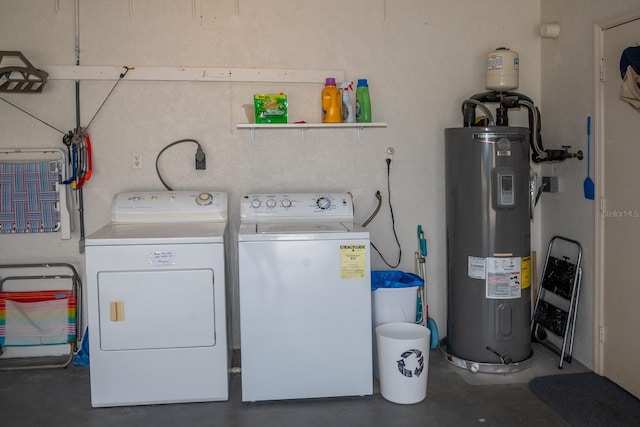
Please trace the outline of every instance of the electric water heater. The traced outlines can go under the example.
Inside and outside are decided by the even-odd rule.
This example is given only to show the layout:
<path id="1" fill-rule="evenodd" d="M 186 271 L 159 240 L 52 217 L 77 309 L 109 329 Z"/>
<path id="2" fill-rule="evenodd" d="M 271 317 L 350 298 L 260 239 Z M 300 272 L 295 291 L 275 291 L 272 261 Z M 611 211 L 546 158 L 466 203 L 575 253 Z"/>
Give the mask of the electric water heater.
<path id="1" fill-rule="evenodd" d="M 529 97 L 511 90 L 518 86 L 519 53 L 503 47 L 488 53 L 485 85 L 489 91 L 473 95 L 462 103 L 463 127 L 445 129 L 447 273 L 447 336 L 441 346 L 448 360 L 455 365 L 476 372 L 508 373 L 524 369 L 531 364 L 531 261 L 530 236 L 535 180 L 530 179 L 530 163 L 559 162 L 571 158 L 582 158 L 582 152 L 571 153 L 566 149 L 545 149 L 542 144 L 540 112 Z M 528 113 L 528 127 L 509 126 L 509 110 L 522 110 Z M 495 116 L 486 104 L 496 104 Z M 478 108 L 484 115 L 475 115 Z"/>
<path id="2" fill-rule="evenodd" d="M 472 126 L 445 129 L 448 299 L 447 343 L 449 354 L 477 368 L 478 364 L 506 365 L 528 359 L 531 355 L 530 321 L 531 307 L 531 282 L 529 190 L 530 129 L 522 127 L 496 126 Z"/>

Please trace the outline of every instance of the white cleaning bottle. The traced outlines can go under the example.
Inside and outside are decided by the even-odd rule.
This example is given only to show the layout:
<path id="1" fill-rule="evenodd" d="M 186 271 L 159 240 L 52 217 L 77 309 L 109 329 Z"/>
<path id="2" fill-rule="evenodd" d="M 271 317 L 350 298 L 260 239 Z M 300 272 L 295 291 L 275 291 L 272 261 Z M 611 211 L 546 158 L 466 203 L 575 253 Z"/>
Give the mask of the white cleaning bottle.
<path id="1" fill-rule="evenodd" d="M 351 101 L 350 91 L 353 91 L 353 82 L 343 82 L 340 87 L 342 94 L 342 123 L 355 123 L 355 118 L 353 104 Z"/>

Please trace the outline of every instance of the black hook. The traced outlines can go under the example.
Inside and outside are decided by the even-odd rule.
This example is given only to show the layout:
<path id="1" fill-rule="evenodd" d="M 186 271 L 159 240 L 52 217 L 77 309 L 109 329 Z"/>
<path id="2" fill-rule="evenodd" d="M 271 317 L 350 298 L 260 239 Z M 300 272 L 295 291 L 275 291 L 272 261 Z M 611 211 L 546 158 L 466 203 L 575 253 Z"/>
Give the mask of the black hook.
<path id="1" fill-rule="evenodd" d="M 132 70 L 136 67 L 123 66 L 123 67 L 125 71 L 120 74 L 120 77 L 121 79 L 125 77 L 129 70 Z"/>

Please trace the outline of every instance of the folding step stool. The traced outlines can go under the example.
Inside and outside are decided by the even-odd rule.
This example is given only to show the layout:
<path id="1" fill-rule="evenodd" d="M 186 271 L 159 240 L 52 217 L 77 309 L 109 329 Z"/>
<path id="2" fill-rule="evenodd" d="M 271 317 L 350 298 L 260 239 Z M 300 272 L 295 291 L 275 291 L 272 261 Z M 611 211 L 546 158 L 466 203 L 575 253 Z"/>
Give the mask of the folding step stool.
<path id="1" fill-rule="evenodd" d="M 541 343 L 556 353 L 560 355 L 558 368 L 562 369 L 564 360 L 571 364 L 576 319 L 582 274 L 581 262 L 582 258 L 582 248 L 579 242 L 559 236 L 555 236 L 551 240 L 549 245 L 541 282 L 538 290 L 531 327 L 532 339 Z M 561 345 L 555 340 L 547 334 L 550 333 L 562 341 Z"/>

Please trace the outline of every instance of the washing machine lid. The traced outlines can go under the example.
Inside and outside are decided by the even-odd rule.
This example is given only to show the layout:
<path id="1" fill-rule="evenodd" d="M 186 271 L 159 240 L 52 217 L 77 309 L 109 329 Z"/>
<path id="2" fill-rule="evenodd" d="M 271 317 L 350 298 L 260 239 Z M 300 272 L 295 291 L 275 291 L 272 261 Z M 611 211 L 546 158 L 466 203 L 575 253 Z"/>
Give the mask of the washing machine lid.
<path id="1" fill-rule="evenodd" d="M 346 232 L 351 231 L 349 227 L 341 222 L 321 222 L 317 223 L 309 222 L 284 222 L 282 223 L 260 223 L 256 224 L 256 232 L 260 234 L 281 234 L 304 233 L 325 233 Z"/>
<path id="2" fill-rule="evenodd" d="M 118 245 L 175 244 L 218 243 L 223 243 L 227 229 L 227 222 L 195 222 L 193 223 L 168 223 L 136 224 L 117 224 L 111 223 L 91 234 L 85 240 L 85 246 Z"/>
<path id="3" fill-rule="evenodd" d="M 274 241 L 325 240 L 343 240 L 370 239 L 370 233 L 357 224 L 346 222 L 302 222 L 280 223 L 277 222 L 273 223 L 241 223 L 238 233 L 238 242 L 261 241 Z"/>

